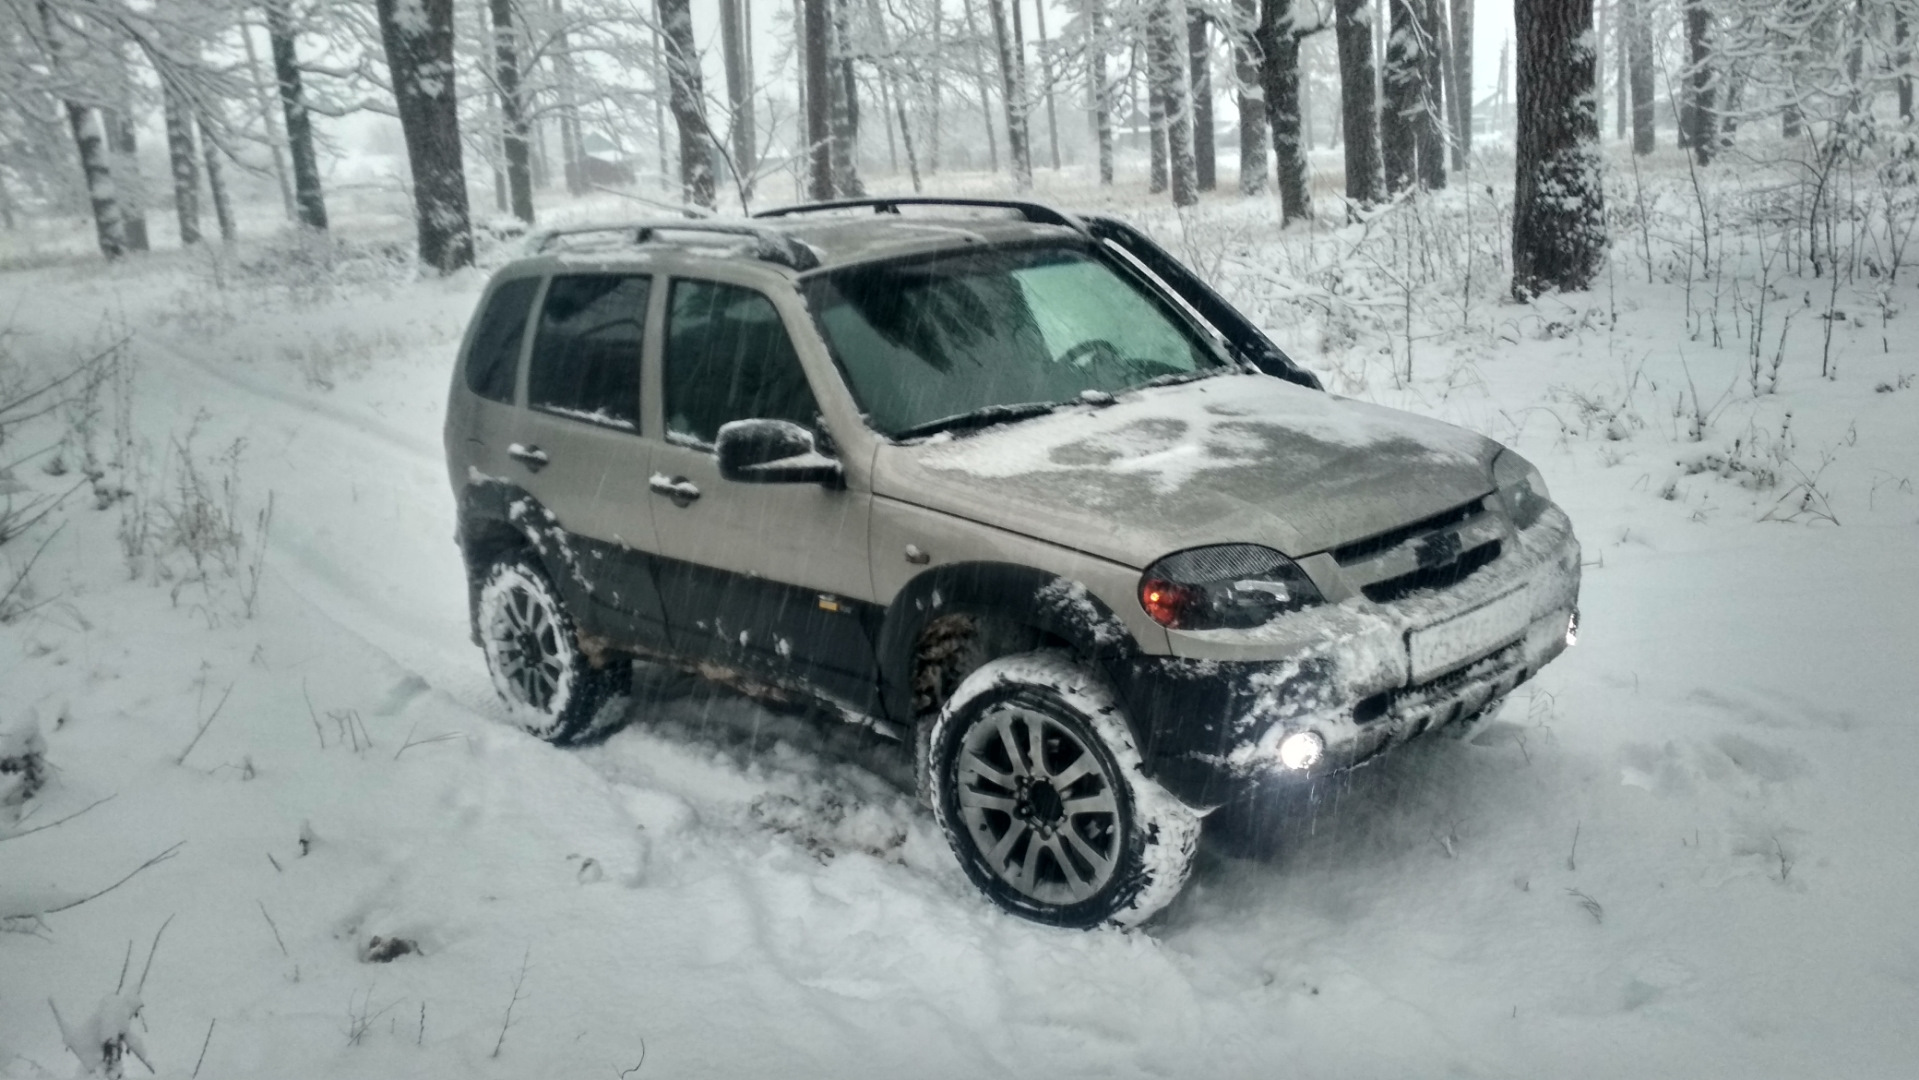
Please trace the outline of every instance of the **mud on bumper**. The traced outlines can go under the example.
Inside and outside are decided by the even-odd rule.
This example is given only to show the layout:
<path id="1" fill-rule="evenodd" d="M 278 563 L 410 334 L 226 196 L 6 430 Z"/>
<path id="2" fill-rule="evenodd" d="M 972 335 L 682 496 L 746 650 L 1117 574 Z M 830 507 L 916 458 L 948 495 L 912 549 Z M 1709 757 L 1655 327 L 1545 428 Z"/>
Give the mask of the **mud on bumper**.
<path id="1" fill-rule="evenodd" d="M 1198 809 L 1216 807 L 1262 789 L 1300 787 L 1363 763 L 1400 743 L 1483 714 L 1565 650 L 1577 602 L 1580 551 L 1567 528 L 1528 538 L 1527 551 L 1493 564 L 1457 589 L 1391 608 L 1340 606 L 1320 614 L 1304 638 L 1313 644 L 1276 659 L 1220 660 L 1138 655 L 1113 675 L 1134 722 L 1147 771 L 1179 798 Z M 1460 658 L 1421 670 L 1413 648 L 1419 634 L 1437 631 L 1502 601 L 1517 604 L 1524 593 L 1524 616 Z M 1311 730 L 1325 741 L 1324 755 L 1307 769 L 1288 770 L 1279 764 L 1277 742 L 1290 733 Z"/>

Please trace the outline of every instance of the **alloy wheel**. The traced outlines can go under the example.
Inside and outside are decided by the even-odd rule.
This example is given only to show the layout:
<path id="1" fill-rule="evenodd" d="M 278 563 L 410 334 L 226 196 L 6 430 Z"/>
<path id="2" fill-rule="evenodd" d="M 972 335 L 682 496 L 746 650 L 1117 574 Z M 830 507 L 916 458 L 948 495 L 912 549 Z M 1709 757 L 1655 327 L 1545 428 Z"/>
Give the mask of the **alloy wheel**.
<path id="1" fill-rule="evenodd" d="M 956 765 L 958 812 L 990 871 L 1023 896 L 1050 905 L 1074 904 L 1095 896 L 1112 881 L 1122 852 L 1119 806 L 1108 767 L 1081 736 L 1050 715 L 1006 701 L 982 714 L 965 734 Z"/>

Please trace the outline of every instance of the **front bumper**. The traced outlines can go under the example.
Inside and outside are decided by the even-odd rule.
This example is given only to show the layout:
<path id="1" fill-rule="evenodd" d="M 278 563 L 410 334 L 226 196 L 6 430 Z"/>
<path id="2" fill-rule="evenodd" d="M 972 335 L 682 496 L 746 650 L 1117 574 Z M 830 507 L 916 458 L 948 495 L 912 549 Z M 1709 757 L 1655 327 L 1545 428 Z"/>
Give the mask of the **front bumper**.
<path id="1" fill-rule="evenodd" d="M 1185 656 L 1137 656 L 1116 676 L 1150 775 L 1191 806 L 1215 807 L 1260 787 L 1299 785 L 1358 765 L 1398 743 L 1481 714 L 1563 651 L 1578 598 L 1580 552 L 1565 516 L 1554 507 L 1531 528 L 1516 534 L 1501 556 L 1450 588 L 1434 590 L 1381 606 L 1358 598 L 1281 619 L 1259 631 L 1190 635 Z M 1298 731 L 1314 731 L 1325 741 L 1325 754 L 1309 768 L 1289 771 L 1278 764 L 1278 740 Z"/>

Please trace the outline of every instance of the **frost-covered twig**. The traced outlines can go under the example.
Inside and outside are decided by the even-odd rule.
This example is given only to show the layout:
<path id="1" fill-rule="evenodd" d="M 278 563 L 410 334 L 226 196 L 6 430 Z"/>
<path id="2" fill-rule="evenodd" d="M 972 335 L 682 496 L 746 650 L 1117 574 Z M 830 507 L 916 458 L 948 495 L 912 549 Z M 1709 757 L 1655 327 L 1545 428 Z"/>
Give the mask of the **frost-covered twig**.
<path id="1" fill-rule="evenodd" d="M 230 683 L 215 708 L 200 725 L 194 737 L 176 760 L 176 765 L 182 765 L 192 750 L 222 710 L 232 691 L 235 684 Z"/>
<path id="2" fill-rule="evenodd" d="M 512 995 L 506 1008 L 501 1029 L 490 1057 L 495 1058 L 499 1057 L 507 1031 L 510 1026 L 513 1008 L 522 997 L 521 992 L 527 969 L 527 962 L 530 955 L 530 944 L 523 954 L 522 963 L 513 985 Z"/>
<path id="3" fill-rule="evenodd" d="M 162 936 L 175 916 L 170 914 L 157 931 L 153 941 L 139 981 L 136 985 L 136 996 L 142 993 Z"/>
<path id="4" fill-rule="evenodd" d="M 286 958 L 290 959 L 290 954 L 285 945 L 277 926 L 265 907 L 263 901 L 255 900 L 272 932 L 277 944 Z"/>
<path id="5" fill-rule="evenodd" d="M 77 817 L 116 797 L 117 793 L 100 798 L 77 811 L 51 822 L 15 832 L 7 833 L 0 833 L 0 842 L 16 839 L 42 831 L 57 827 Z"/>
<path id="6" fill-rule="evenodd" d="M 142 872 L 174 857 L 185 842 L 180 841 L 141 864 L 122 878 L 104 888 L 80 898 L 54 906 L 33 914 L 41 916 L 56 914 L 75 908 L 98 898 L 120 887 Z"/>
<path id="7" fill-rule="evenodd" d="M 203 1044 L 190 1078 L 197 1078 L 205 1057 L 217 1018 L 210 1020 L 206 1035 L 203 1040 Z"/>
<path id="8" fill-rule="evenodd" d="M 412 737 L 413 730 L 417 727 L 417 723 L 409 729 L 408 735 L 402 746 L 395 754 L 393 760 L 397 761 L 406 750 L 416 746 L 420 746 L 462 738 L 462 732 L 447 732 L 417 740 Z"/>

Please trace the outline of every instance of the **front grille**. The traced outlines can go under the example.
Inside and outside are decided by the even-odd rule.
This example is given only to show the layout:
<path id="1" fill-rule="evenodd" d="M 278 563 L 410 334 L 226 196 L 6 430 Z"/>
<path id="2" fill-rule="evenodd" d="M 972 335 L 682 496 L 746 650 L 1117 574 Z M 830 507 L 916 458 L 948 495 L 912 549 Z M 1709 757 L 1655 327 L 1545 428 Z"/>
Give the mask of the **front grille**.
<path id="1" fill-rule="evenodd" d="M 1332 553 L 1336 561 L 1345 565 L 1380 554 L 1416 537 L 1467 521 L 1481 512 L 1484 501 L 1482 497 L 1419 521 L 1335 548 Z"/>
<path id="2" fill-rule="evenodd" d="M 1495 540 L 1462 553 L 1454 561 L 1365 585 L 1361 590 L 1366 598 L 1376 603 L 1389 603 L 1421 590 L 1446 588 L 1456 585 L 1472 573 L 1497 559 L 1501 553 L 1502 543 Z"/>
<path id="3" fill-rule="evenodd" d="M 1376 721 L 1390 714 L 1421 710 L 1429 707 L 1446 706 L 1452 719 L 1457 719 L 1462 703 L 1447 700 L 1464 693 L 1476 683 L 1491 683 L 1497 693 L 1508 691 L 1527 676 L 1522 672 L 1509 686 L 1505 681 L 1523 662 L 1523 643 L 1515 642 L 1465 667 L 1413 686 L 1382 692 L 1361 700 L 1354 707 L 1354 721 L 1363 725 Z"/>

